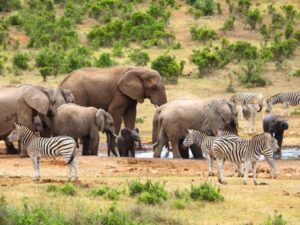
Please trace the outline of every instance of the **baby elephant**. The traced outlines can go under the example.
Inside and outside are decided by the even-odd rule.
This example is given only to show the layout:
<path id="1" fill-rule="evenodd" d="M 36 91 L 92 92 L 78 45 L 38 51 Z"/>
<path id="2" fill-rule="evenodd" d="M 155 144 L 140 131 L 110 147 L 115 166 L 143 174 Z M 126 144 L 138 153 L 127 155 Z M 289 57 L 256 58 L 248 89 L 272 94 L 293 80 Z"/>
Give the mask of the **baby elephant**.
<path id="1" fill-rule="evenodd" d="M 139 133 L 135 130 L 131 130 L 127 128 L 123 128 L 120 133 L 120 134 L 117 139 L 117 146 L 121 157 L 127 157 L 129 156 L 129 152 L 130 150 L 131 157 L 135 157 L 135 155 L 134 142 L 136 141 L 140 143 L 140 138 Z"/>

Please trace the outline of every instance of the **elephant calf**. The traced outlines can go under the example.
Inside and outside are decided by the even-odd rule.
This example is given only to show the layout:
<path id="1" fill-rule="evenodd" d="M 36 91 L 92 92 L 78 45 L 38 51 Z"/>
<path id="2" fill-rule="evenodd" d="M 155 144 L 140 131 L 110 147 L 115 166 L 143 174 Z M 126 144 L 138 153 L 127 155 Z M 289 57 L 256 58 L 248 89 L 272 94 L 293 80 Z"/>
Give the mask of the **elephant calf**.
<path id="1" fill-rule="evenodd" d="M 120 156 L 124 157 L 128 157 L 129 156 L 129 152 L 130 150 L 131 157 L 135 157 L 135 155 L 134 142 L 136 141 L 140 143 L 140 138 L 139 133 L 135 130 L 131 130 L 127 128 L 125 128 L 121 130 L 120 134 L 117 139 L 117 145 Z"/>

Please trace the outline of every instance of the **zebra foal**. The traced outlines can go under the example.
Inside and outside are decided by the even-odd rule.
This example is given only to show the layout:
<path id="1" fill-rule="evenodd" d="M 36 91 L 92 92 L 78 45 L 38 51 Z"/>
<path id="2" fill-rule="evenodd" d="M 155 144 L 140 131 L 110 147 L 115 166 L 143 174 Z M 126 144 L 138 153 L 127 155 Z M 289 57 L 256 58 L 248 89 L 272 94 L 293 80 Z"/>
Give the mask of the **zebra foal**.
<path id="1" fill-rule="evenodd" d="M 264 97 L 262 93 L 240 93 L 233 95 L 230 99 L 230 101 L 234 103 L 236 105 L 251 104 L 256 105 L 256 103 L 259 107 L 259 109 L 255 111 L 259 112 L 262 110 L 264 101 Z"/>
<path id="2" fill-rule="evenodd" d="M 208 162 L 208 169 L 209 173 L 208 176 L 214 176 L 213 169 L 213 162 L 214 156 L 212 151 L 211 150 L 213 143 L 218 137 L 208 135 L 203 132 L 195 130 L 188 129 L 188 133 L 183 142 L 184 147 L 189 147 L 194 144 L 195 144 L 201 148 L 203 156 Z M 226 136 L 229 138 L 239 138 L 239 137 L 229 132 L 223 130 L 219 130 L 217 136 L 221 137 L 222 136 Z M 240 176 L 243 174 L 243 170 L 239 163 L 238 166 L 238 176 Z M 233 172 L 232 177 L 235 173 L 235 166 L 233 166 Z"/>
<path id="3" fill-rule="evenodd" d="M 291 92 L 279 93 L 267 99 L 267 107 L 266 112 L 269 113 L 271 112 L 274 104 L 278 104 L 280 103 L 283 105 L 281 115 L 283 116 L 285 111 L 286 111 L 289 106 L 289 105 L 294 106 L 299 105 L 300 103 L 300 92 L 298 91 L 294 92 Z M 290 112 L 288 110 L 288 116 L 290 116 Z"/>
<path id="4" fill-rule="evenodd" d="M 276 170 L 275 163 L 273 157 L 273 152 L 278 149 L 278 145 L 276 139 L 268 133 L 263 133 L 254 136 L 250 139 L 231 139 L 226 137 L 222 137 L 215 140 L 213 144 L 212 149 L 214 155 L 218 161 L 218 181 L 221 183 L 225 183 L 223 175 L 223 167 L 225 160 L 229 160 L 230 162 L 241 163 L 245 163 L 244 184 L 247 185 L 248 171 L 248 165 L 250 161 L 252 165 L 253 175 L 253 181 L 255 185 L 257 185 L 256 176 L 256 164 L 260 156 L 260 155 L 264 155 L 271 167 L 271 172 L 272 176 L 276 178 Z"/>
<path id="5" fill-rule="evenodd" d="M 61 136 L 49 138 L 45 138 L 39 137 L 39 135 L 34 132 L 24 125 L 16 123 L 14 125 L 14 130 L 9 134 L 8 138 L 7 138 L 9 142 L 20 141 L 25 146 L 26 150 L 32 161 L 34 172 L 34 180 L 40 180 L 40 158 L 43 156 L 49 157 L 62 156 L 66 163 L 69 164 L 69 180 L 71 180 L 72 174 L 72 168 L 76 169 L 75 170 L 75 179 L 79 178 L 78 177 L 78 165 L 77 161 L 75 157 L 76 149 L 76 145 L 75 140 L 71 137 L 65 136 Z"/>
<path id="6" fill-rule="evenodd" d="M 245 119 L 247 124 L 246 125 L 244 129 L 244 133 L 247 133 L 247 129 L 248 129 L 248 133 L 256 133 L 255 123 L 256 119 L 256 117 L 257 113 L 256 108 L 254 104 L 248 104 L 244 103 L 242 106 L 242 115 L 244 119 Z"/>

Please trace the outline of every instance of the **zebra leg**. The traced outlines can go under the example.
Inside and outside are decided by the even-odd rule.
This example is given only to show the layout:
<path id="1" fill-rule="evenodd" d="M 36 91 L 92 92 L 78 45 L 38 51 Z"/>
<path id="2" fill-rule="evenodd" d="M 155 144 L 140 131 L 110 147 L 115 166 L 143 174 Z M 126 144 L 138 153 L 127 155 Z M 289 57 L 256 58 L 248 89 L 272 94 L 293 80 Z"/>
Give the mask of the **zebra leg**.
<path id="1" fill-rule="evenodd" d="M 248 173 L 249 168 L 248 165 L 249 167 L 249 162 L 245 162 L 245 168 L 243 181 L 244 185 L 247 185 Z"/>
<path id="2" fill-rule="evenodd" d="M 37 157 L 36 156 L 32 156 L 31 158 L 34 171 L 34 174 L 33 181 L 36 181 L 37 179 Z"/>
<path id="3" fill-rule="evenodd" d="M 209 173 L 208 176 L 214 176 L 213 169 L 213 160 L 210 155 L 210 154 L 205 155 L 203 154 L 206 159 L 207 159 L 208 163 L 208 169 Z"/>
<path id="4" fill-rule="evenodd" d="M 72 171 L 74 160 L 68 165 L 69 167 L 69 172 L 68 181 L 71 181 L 72 175 Z"/>
<path id="5" fill-rule="evenodd" d="M 242 163 L 239 163 L 238 166 L 238 177 L 243 177 L 244 173 L 244 165 L 246 164 Z"/>
<path id="6" fill-rule="evenodd" d="M 76 158 L 75 158 L 72 163 L 73 166 L 75 171 L 75 179 L 76 181 L 79 177 L 78 168 L 78 163 Z"/>
<path id="7" fill-rule="evenodd" d="M 40 178 L 40 158 L 38 155 L 37 160 L 37 180 L 40 180 L 41 176 Z"/>
<path id="8" fill-rule="evenodd" d="M 268 161 L 271 168 L 270 175 L 272 178 L 276 179 L 277 177 L 277 173 L 275 163 L 276 162 L 272 159 L 268 160 L 266 161 Z"/>
<path id="9" fill-rule="evenodd" d="M 225 160 L 222 159 L 218 160 L 218 179 L 219 183 L 224 184 L 226 184 L 225 180 L 224 182 L 223 171 L 223 167 L 224 161 Z"/>
<path id="10" fill-rule="evenodd" d="M 252 166 L 253 178 L 254 185 L 257 185 L 256 174 L 256 161 L 254 162 L 252 162 Z"/>
<path id="11" fill-rule="evenodd" d="M 236 163 L 232 163 L 232 173 L 229 175 L 227 176 L 231 177 L 235 176 L 236 171 L 237 167 L 237 164 Z"/>

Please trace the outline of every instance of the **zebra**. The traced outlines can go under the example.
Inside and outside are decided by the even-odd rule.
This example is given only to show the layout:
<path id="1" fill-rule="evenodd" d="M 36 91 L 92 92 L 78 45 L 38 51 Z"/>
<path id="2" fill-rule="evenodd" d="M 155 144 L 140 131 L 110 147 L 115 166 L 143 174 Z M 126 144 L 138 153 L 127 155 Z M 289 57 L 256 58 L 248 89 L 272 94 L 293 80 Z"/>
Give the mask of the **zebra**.
<path id="1" fill-rule="evenodd" d="M 273 157 L 273 152 L 278 149 L 278 145 L 276 140 L 271 134 L 267 133 L 263 133 L 254 136 L 250 139 L 236 139 L 224 137 L 219 138 L 215 140 L 212 147 L 212 151 L 214 155 L 218 161 L 218 180 L 221 184 L 225 183 L 223 175 L 223 165 L 225 160 L 237 163 L 245 163 L 245 171 L 243 180 L 245 185 L 247 184 L 248 172 L 248 165 L 250 161 L 252 165 L 253 175 L 253 181 L 255 185 L 257 185 L 256 176 L 256 164 L 260 156 L 260 155 L 264 155 L 266 159 L 271 167 L 271 174 L 275 179 L 277 174 L 275 164 Z"/>
<path id="2" fill-rule="evenodd" d="M 231 103 L 232 102 L 236 105 L 243 105 L 244 103 L 249 104 L 254 104 L 254 105 L 258 104 L 259 108 L 258 110 L 256 109 L 257 112 L 259 112 L 262 110 L 264 102 L 264 97 L 262 93 L 240 93 L 233 95 L 230 99 Z M 242 117 L 242 110 L 240 107 L 240 114 Z"/>
<path id="3" fill-rule="evenodd" d="M 76 149 L 76 145 L 75 141 L 72 137 L 64 136 L 60 136 L 56 137 L 48 138 L 39 137 L 35 132 L 31 130 L 23 124 L 15 123 L 13 131 L 9 134 L 8 139 L 9 142 L 20 141 L 25 146 L 26 150 L 32 161 L 34 172 L 34 176 L 33 180 L 36 181 L 40 180 L 40 160 L 41 156 L 52 157 L 58 156 L 62 156 L 66 163 L 69 164 L 69 180 L 71 180 L 72 174 L 72 169 L 74 166 L 75 172 L 75 179 L 78 179 L 78 165 L 77 161 L 75 157 Z"/>
<path id="4" fill-rule="evenodd" d="M 256 119 L 256 117 L 257 113 L 256 108 L 254 104 L 245 104 L 245 102 L 242 106 L 242 113 L 243 117 L 246 121 L 247 125 L 245 126 L 244 133 L 247 133 L 247 129 L 248 127 L 248 131 L 251 135 L 251 133 L 256 133 L 255 123 Z"/>
<path id="5" fill-rule="evenodd" d="M 184 147 L 189 147 L 194 144 L 199 145 L 197 146 L 201 147 L 202 153 L 205 159 L 207 159 L 208 163 L 208 169 L 209 173 L 208 176 L 214 176 L 213 169 L 213 162 L 214 156 L 211 150 L 213 143 L 218 137 L 212 136 L 210 136 L 201 131 L 194 130 L 188 129 L 188 133 L 183 142 Z M 221 137 L 222 136 L 227 136 L 231 138 L 239 138 L 238 136 L 224 130 L 219 130 L 217 134 L 217 136 Z M 239 172 L 238 170 L 238 175 L 239 177 L 243 173 L 242 168 L 238 163 Z M 233 172 L 232 176 L 234 176 L 235 172 L 235 164 L 233 167 Z"/>
<path id="6" fill-rule="evenodd" d="M 289 106 L 289 105 L 294 106 L 299 105 L 300 103 L 300 94 L 299 90 L 294 92 L 276 93 L 278 94 L 274 95 L 268 99 L 267 100 L 267 107 L 266 112 L 269 113 L 272 111 L 272 108 L 274 104 L 278 104 L 279 103 L 283 104 L 282 109 L 281 115 L 283 116 L 285 111 L 286 111 Z M 290 112 L 288 110 L 288 116 L 290 116 Z"/>

